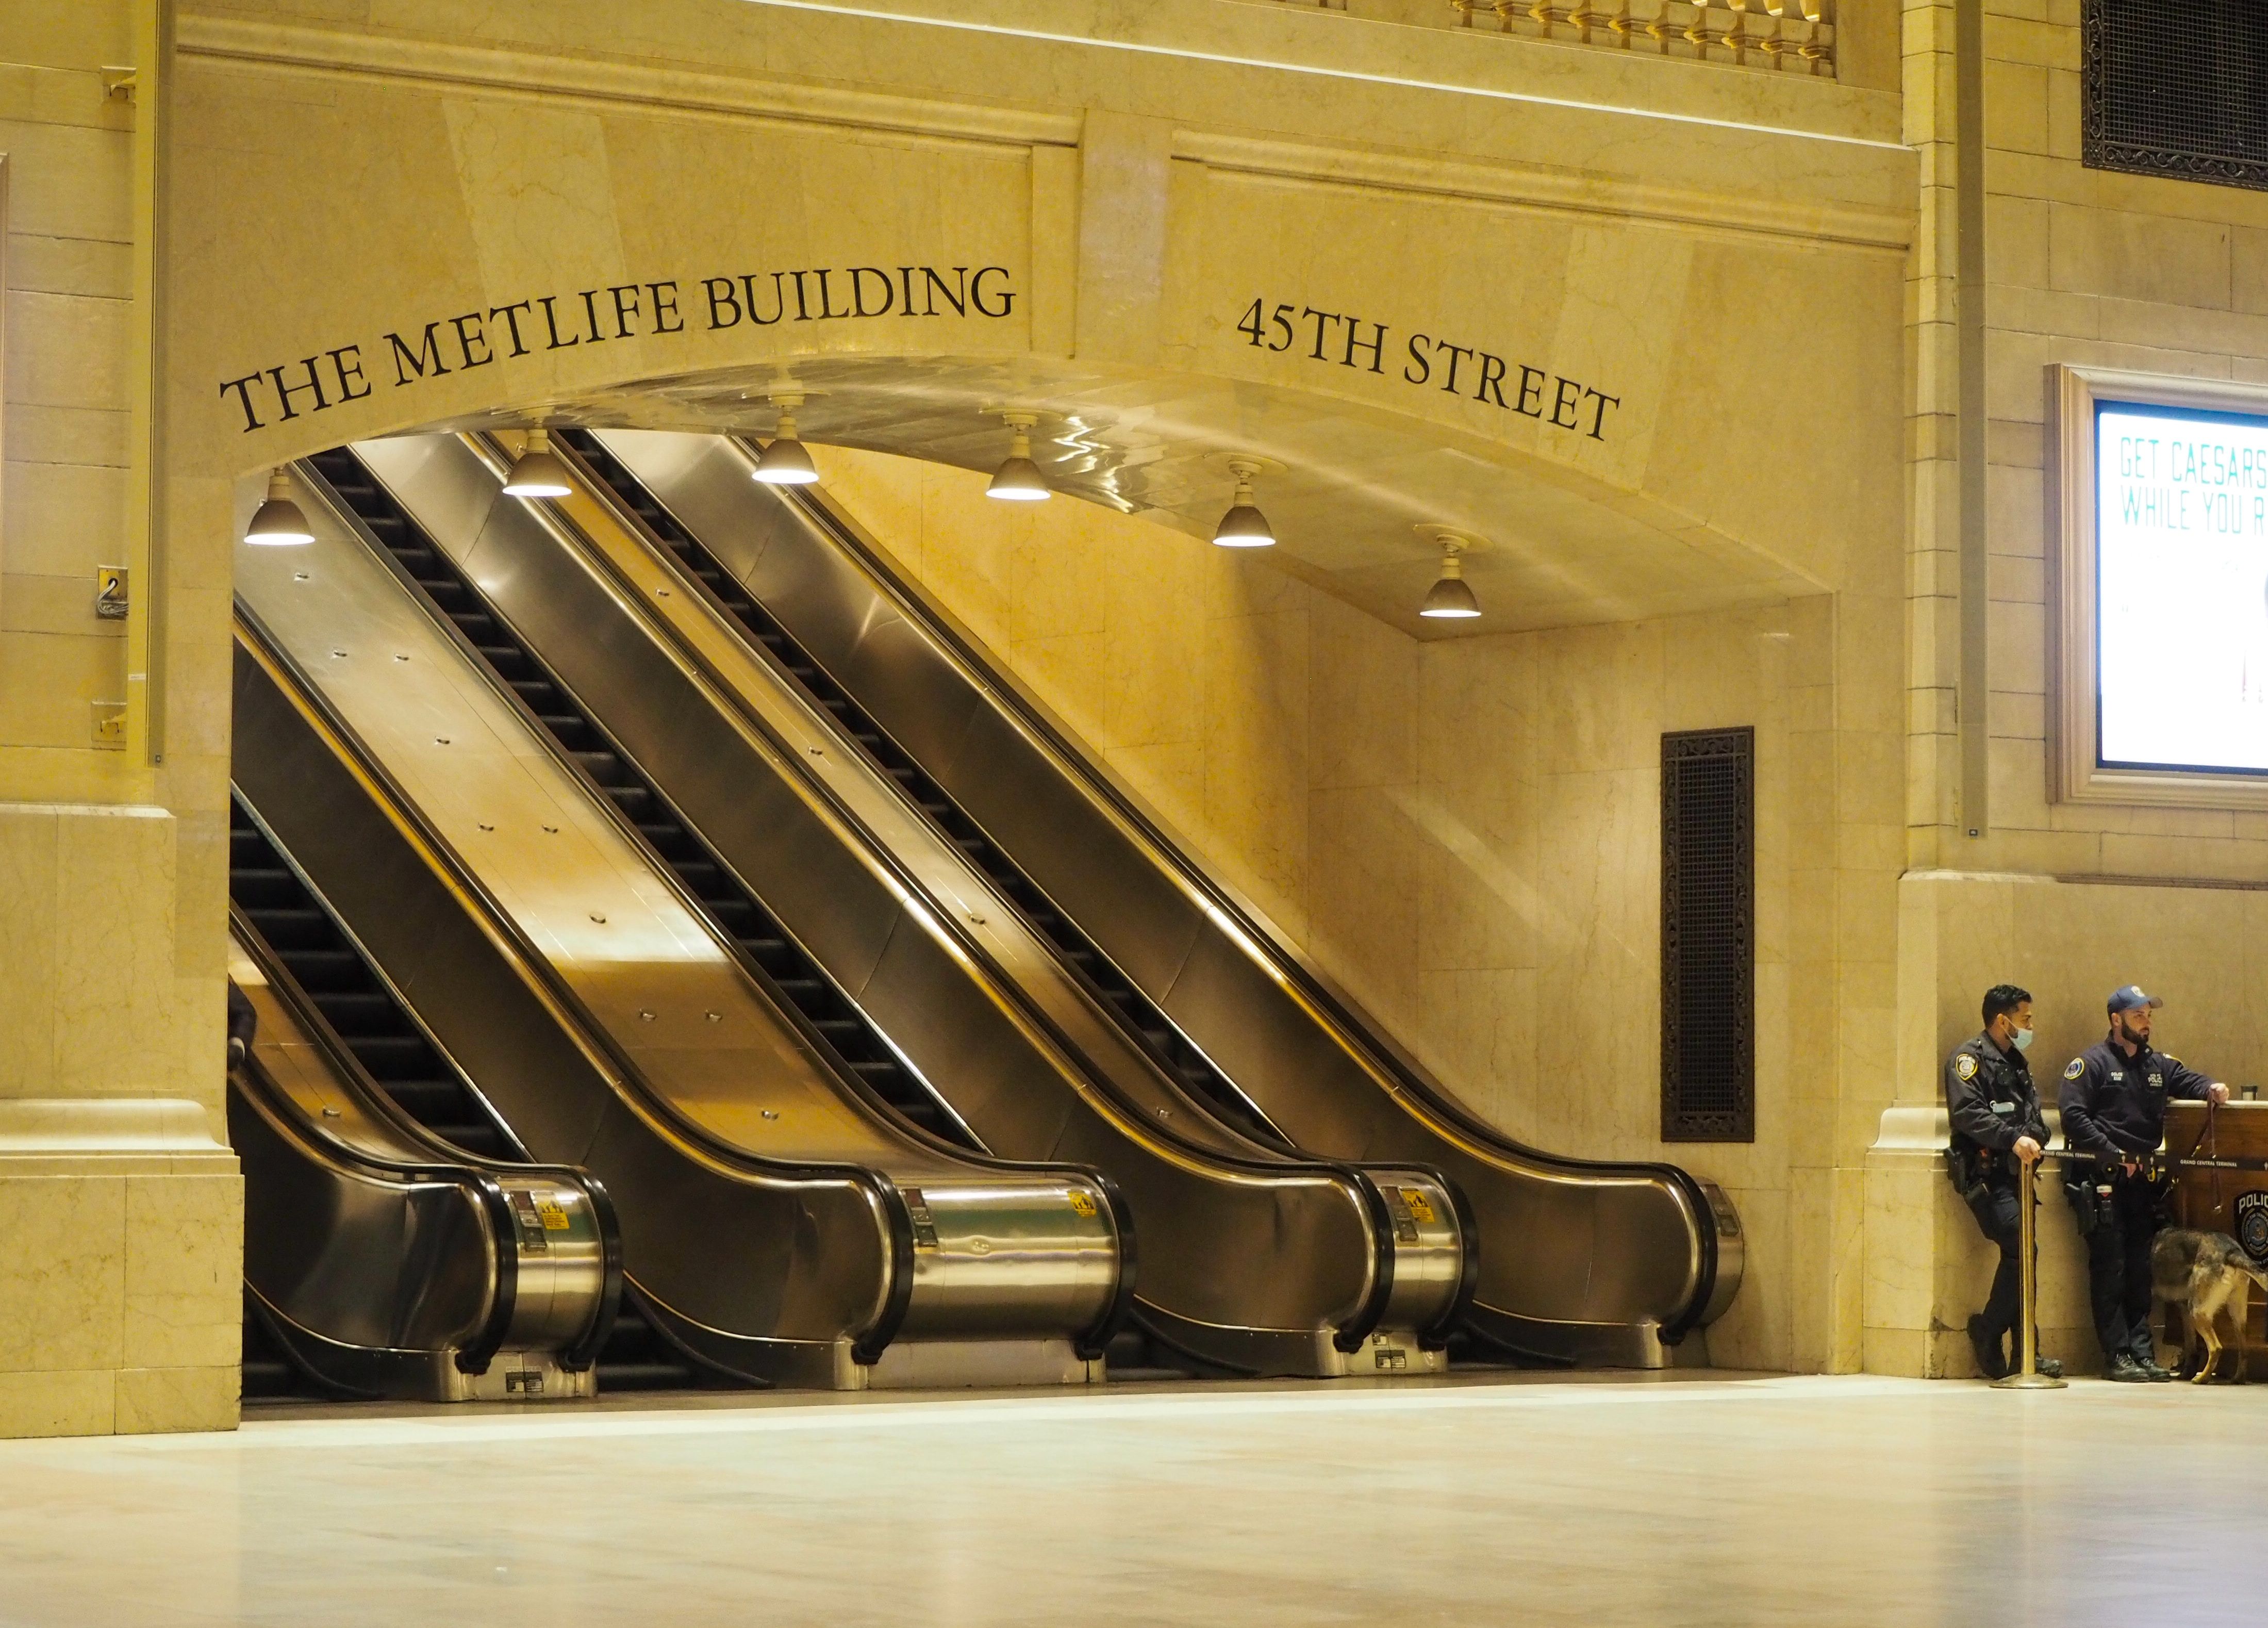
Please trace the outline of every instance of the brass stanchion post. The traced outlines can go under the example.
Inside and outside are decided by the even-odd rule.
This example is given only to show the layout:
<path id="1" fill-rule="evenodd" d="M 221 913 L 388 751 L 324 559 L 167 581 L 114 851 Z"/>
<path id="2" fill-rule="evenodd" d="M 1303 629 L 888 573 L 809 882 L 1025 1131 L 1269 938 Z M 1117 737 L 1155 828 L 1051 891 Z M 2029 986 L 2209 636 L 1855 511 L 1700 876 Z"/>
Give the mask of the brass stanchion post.
<path id="1" fill-rule="evenodd" d="M 2014 1372 L 1992 1384 L 1997 1389 L 2048 1389 L 2066 1388 L 2066 1381 L 2040 1374 L 2037 1369 L 2036 1223 L 2037 1160 L 2028 1163 L 2018 1160 L 2021 1174 L 2019 1198 L 2021 1314 L 2020 1362 Z"/>

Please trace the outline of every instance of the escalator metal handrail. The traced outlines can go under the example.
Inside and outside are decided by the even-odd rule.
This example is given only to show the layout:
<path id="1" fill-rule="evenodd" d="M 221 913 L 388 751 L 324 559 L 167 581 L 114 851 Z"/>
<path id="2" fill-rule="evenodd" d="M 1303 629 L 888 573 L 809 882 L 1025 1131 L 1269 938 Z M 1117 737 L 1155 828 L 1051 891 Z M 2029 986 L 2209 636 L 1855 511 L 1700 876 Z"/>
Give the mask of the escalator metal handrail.
<path id="1" fill-rule="evenodd" d="M 990 949 L 962 926 L 958 913 L 933 896 L 925 882 L 821 779 L 813 775 L 799 752 L 778 738 L 766 720 L 746 706 L 734 706 L 734 713 L 775 750 L 782 768 L 908 896 L 923 901 L 938 932 L 973 963 L 983 969 L 993 989 L 1119 1107 L 1131 1132 L 1230 1168 L 1264 1175 L 1290 1168 L 1332 1171 L 1356 1185 L 1359 1166 L 1287 1146 L 1281 1150 L 1260 1145 L 1264 1157 L 1249 1157 L 1197 1145 L 1170 1126 L 1153 1125 L 1118 1096 L 1108 1072 L 999 967 Z M 579 475 L 610 516 L 645 544 L 654 563 L 682 593 L 705 605 L 733 636 L 747 659 L 767 668 L 789 694 L 800 692 L 776 654 L 739 635 L 735 620 L 709 586 L 688 571 L 635 515 L 610 497 L 609 489 L 571 446 L 555 443 L 555 452 Z M 733 683 L 664 625 L 656 630 L 685 661 L 709 680 L 720 698 L 738 700 Z M 821 709 L 805 709 L 812 724 L 829 733 L 850 756 L 857 754 L 841 725 Z M 1101 1020 L 1115 1026 L 1116 1019 L 1075 969 L 1065 969 Z M 593 550 L 590 558 L 634 597 L 635 586 L 623 583 L 602 551 Z M 1403 1160 L 1392 1168 L 1422 1169 L 1447 1184 L 1442 1174 Z M 1145 1046 L 1134 1046 L 1147 1065 L 1157 1066 Z"/>
<path id="2" fill-rule="evenodd" d="M 465 1168 L 495 1178 L 505 1224 L 504 1238 L 517 1238 L 517 1225 L 501 1186 L 505 1179 L 535 1177 L 577 1189 L 586 1195 L 600 1241 L 602 1268 L 601 1291 L 585 1330 L 562 1354 L 560 1366 L 570 1373 L 587 1369 L 603 1345 L 618 1311 L 622 1276 L 619 1227 L 610 1197 L 596 1176 L 579 1167 L 531 1160 L 500 1160 L 469 1153 L 443 1140 L 403 1110 L 376 1081 L 245 911 L 232 898 L 229 907 L 231 928 L 274 994 L 322 1055 L 327 1064 L 354 1093 L 361 1108 L 405 1139 Z M 344 932 L 335 910 L 262 821 L 261 829 L 273 850 L 293 872 L 318 907 Z M 350 1147 L 312 1121 L 306 1125 L 335 1146 Z M 232 794 L 256 821 L 259 813 L 232 787 Z M 502 1123 L 475 1090 L 475 1099 L 501 1129 Z M 402 1001 L 389 980 L 382 980 L 390 996 Z M 357 955 L 364 953 L 349 932 Z"/>
<path id="3" fill-rule="evenodd" d="M 1091 759 L 1048 711 L 998 667 L 957 622 L 901 574 L 881 549 L 818 488 L 781 489 L 773 494 L 850 556 L 910 625 L 938 643 L 978 688 L 1040 743 L 1069 778 L 1130 833 L 1157 865 L 1233 935 L 1381 1087 L 1409 1101 L 1438 1130 L 1463 1140 L 1477 1156 L 1517 1160 L 1544 1173 L 1578 1178 L 1624 1177 L 1663 1182 L 1675 1192 L 1688 1213 L 1697 1252 L 1692 1290 L 1676 1314 L 1660 1326 L 1660 1338 L 1673 1345 L 1697 1323 L 1714 1295 L 1719 1261 L 1717 1212 L 1696 1177 L 1678 1165 L 1648 1160 L 1586 1160 L 1535 1149 L 1486 1125 L 1381 1037 L 1380 1028 L 1262 919 L 1258 911 L 1190 858 L 1142 806 Z M 762 452 L 743 436 L 723 438 L 752 466 Z"/>
<path id="4" fill-rule="evenodd" d="M 391 1159 L 357 1148 L 333 1137 L 299 1114 L 254 1055 L 249 1053 L 230 1069 L 230 1077 L 246 1104 L 269 1122 L 280 1135 L 316 1154 L 335 1168 L 368 1181 L 394 1186 L 453 1186 L 473 1193 L 488 1223 L 492 1271 L 490 1305 L 479 1332 L 454 1357 L 458 1369 L 472 1375 L 484 1373 L 506 1338 L 516 1310 L 518 1281 L 517 1229 L 504 1188 L 490 1172 L 469 1165 Z"/>
<path id="5" fill-rule="evenodd" d="M 654 1088 L 446 839 L 405 793 L 357 733 L 299 669 L 248 604 L 238 597 L 235 610 L 238 640 L 364 789 L 373 803 L 460 903 L 571 1040 L 625 1102 L 663 1134 L 727 1177 L 773 1181 L 837 1182 L 866 1193 L 872 1212 L 882 1222 L 895 1279 L 901 1263 L 910 1263 L 913 1249 L 912 1221 L 895 1182 L 878 1169 L 846 1163 L 777 1160 L 728 1143 L 692 1121 Z M 887 1345 L 902 1322 L 911 1287 L 902 1299 L 893 1280 L 880 1315 L 861 1337 Z"/>
<path id="6" fill-rule="evenodd" d="M 802 1011 L 778 991 L 773 978 L 711 916 L 706 905 L 541 719 L 345 504 L 321 472 L 309 463 L 299 473 L 319 490 L 358 541 L 413 598 L 438 633 L 455 645 L 499 703 L 516 714 L 552 763 L 582 789 L 589 804 L 646 863 L 648 872 L 762 994 L 775 1018 L 792 1030 L 839 1094 L 880 1118 L 892 1131 L 913 1138 L 930 1153 L 979 1170 L 1047 1175 L 1092 1184 L 1109 1206 L 1117 1237 L 1119 1287 L 1110 1305 L 1131 1304 L 1133 1261 L 1131 1211 L 1101 1170 L 1071 1162 L 1014 1160 L 954 1145 L 893 1113 Z M 893 1219 L 893 1285 L 882 1315 L 856 1348 L 861 1363 L 876 1361 L 909 1311 L 915 1277 L 915 1231 L 911 1213 L 895 1181 L 879 1171 Z M 503 611 L 468 578 L 482 613 L 507 632 L 618 760 L 632 768 L 674 820 L 698 837 L 698 830 L 633 755 Z M 1076 1344 L 1085 1360 L 1098 1355 L 1116 1326 L 1108 1310 Z M 379 475 L 357 460 L 365 477 L 383 489 Z"/>
<path id="7" fill-rule="evenodd" d="M 758 987 L 774 1018 L 791 1030 L 836 1089 L 886 1121 L 892 1131 L 914 1136 L 933 1153 L 976 1163 L 992 1157 L 980 1148 L 975 1156 L 889 1112 L 807 1015 L 777 991 L 776 979 L 714 920 L 703 904 L 580 761 L 566 749 L 539 717 L 380 542 L 357 522 L 355 534 L 423 610 L 431 622 L 469 661 L 496 700 L 514 713 L 556 770 L 576 783 L 591 807 L 644 860 L 653 880 L 697 923 L 719 954 L 734 963 Z M 608 752 L 637 772 L 672 819 L 697 836 L 697 829 L 570 684 L 550 667 L 499 607 L 482 596 L 479 610 L 506 632 L 541 669 L 543 678 L 573 705 Z M 346 512 L 319 469 L 305 472 Z M 378 476 L 365 467 L 364 473 L 376 483 Z"/>
<path id="8" fill-rule="evenodd" d="M 1002 972 L 990 949 L 964 929 L 960 919 L 866 823 L 740 695 L 736 683 L 664 620 L 655 629 L 683 662 L 701 674 L 739 718 L 772 747 L 805 794 L 853 835 L 865 854 L 902 889 L 927 902 L 938 928 L 970 960 L 986 969 L 990 983 L 1089 1077 L 1108 1088 L 1110 1078 L 1052 1016 L 1030 1000 L 1017 981 Z M 745 658 L 768 673 L 783 694 L 793 696 L 812 726 L 828 734 L 850 761 L 869 756 L 842 719 L 818 704 L 780 654 L 748 637 L 746 626 L 713 587 L 692 571 L 588 460 L 571 432 L 554 443 L 554 450 L 578 476 L 597 506 L 642 545 L 652 564 L 670 578 L 678 591 L 703 607 Z M 1060 953 L 1046 933 L 1033 926 L 1031 932 L 1095 1015 L 1167 1081 L 1173 1091 L 1239 1138 L 1290 1162 L 1330 1167 L 1331 1160 L 1296 1147 L 1247 1099 L 1248 1111 L 1273 1138 L 1254 1137 L 1241 1126 L 1223 1119 L 1200 1096 L 1178 1084 L 1138 1029 L 1114 1008 L 1091 975 Z M 630 603 L 641 598 L 637 586 L 601 549 L 590 549 L 587 555 Z M 968 866 L 976 880 L 1009 911 L 1021 913 L 1004 888 L 976 866 Z M 1123 1101 L 1119 1106 L 1147 1131 L 1173 1138 L 1172 1128 L 1154 1126 Z M 541 505 L 567 534 L 579 536 L 579 530 L 556 503 Z M 485 454 L 499 471 L 511 461 L 490 451 Z M 1203 1153 L 1232 1160 L 1234 1156 L 1204 1148 Z M 472 436 L 468 438 L 493 446 L 492 438 Z"/>
<path id="9" fill-rule="evenodd" d="M 1018 1012 L 1077 1065 L 1091 1084 L 1116 1105 L 1126 1131 L 1149 1145 L 1167 1144 L 1188 1158 L 1263 1179 L 1302 1170 L 1333 1175 L 1350 1192 L 1366 1218 L 1373 1251 L 1369 1293 L 1333 1336 L 1341 1352 L 1354 1352 L 1382 1321 L 1395 1285 L 1395 1238 L 1390 1211 L 1368 1166 L 1294 1148 L 1253 1158 L 1197 1145 L 1173 1127 L 1156 1125 L 1123 1101 L 1109 1074 L 998 966 L 989 947 L 962 929 L 957 913 L 932 897 L 925 882 L 904 865 L 852 810 L 750 708 L 736 707 L 735 713 L 774 748 L 780 763 L 909 895 L 924 902 L 936 925 Z M 776 653 L 748 639 L 711 586 L 692 573 L 564 439 L 553 445 L 609 518 L 642 541 L 654 564 L 733 637 L 746 657 L 771 673 L 791 695 L 802 693 Z M 1421 1335 L 1436 1348 L 1454 1322 L 1462 1319 L 1477 1285 L 1479 1236 L 1469 1202 L 1447 1173 L 1418 1160 L 1402 1160 L 1389 1168 L 1423 1173 L 1447 1194 L 1459 1221 L 1462 1249 L 1459 1288 L 1444 1319 Z M 734 686 L 667 629 L 659 629 L 678 655 L 709 680 L 719 696 L 733 696 Z M 841 723 L 814 707 L 806 713 L 855 756 Z M 588 554 L 620 591 L 636 599 L 635 585 L 626 584 L 601 549 Z M 1119 1023 L 1083 977 L 1066 969 L 1104 1023 Z M 482 455 L 499 471 L 511 462 L 490 447 Z M 543 504 L 565 531 L 576 528 L 553 505 Z M 1133 1048 L 1148 1066 L 1157 1066 L 1145 1044 Z M 1202 1112 L 1203 1101 L 1182 1093 Z"/>

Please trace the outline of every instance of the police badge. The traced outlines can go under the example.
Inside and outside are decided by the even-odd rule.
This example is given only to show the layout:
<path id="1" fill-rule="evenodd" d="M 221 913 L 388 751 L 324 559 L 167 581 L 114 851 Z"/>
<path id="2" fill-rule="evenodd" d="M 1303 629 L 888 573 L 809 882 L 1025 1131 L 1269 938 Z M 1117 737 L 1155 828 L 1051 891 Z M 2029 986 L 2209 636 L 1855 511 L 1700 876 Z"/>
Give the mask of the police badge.
<path id="1" fill-rule="evenodd" d="M 2256 1265 L 2268 1267 L 2268 1191 L 2254 1190 L 2241 1194 L 2236 1197 L 2235 1234 L 2244 1251 Z"/>
<path id="2" fill-rule="evenodd" d="M 1956 1057 L 1955 1063 L 1955 1072 L 1957 1077 L 1964 1081 L 1973 1079 L 1977 1071 L 1977 1058 L 1971 1054 L 1964 1052 Z"/>

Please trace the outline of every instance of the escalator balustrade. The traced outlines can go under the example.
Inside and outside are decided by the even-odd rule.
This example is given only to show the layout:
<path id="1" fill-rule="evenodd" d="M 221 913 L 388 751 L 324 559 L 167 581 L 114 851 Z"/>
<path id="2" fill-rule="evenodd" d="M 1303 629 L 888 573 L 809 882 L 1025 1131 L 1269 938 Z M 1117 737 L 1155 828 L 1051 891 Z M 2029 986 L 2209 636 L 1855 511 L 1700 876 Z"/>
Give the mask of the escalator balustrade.
<path id="1" fill-rule="evenodd" d="M 1744 1250 L 1738 1213 L 1716 1185 L 1668 1163 L 1572 1160 L 1518 1144 L 1469 1109 L 1158 823 L 1014 679 L 815 487 L 781 491 L 750 480 L 756 453 L 736 438 L 662 431 L 577 431 L 565 443 L 631 515 L 718 592 L 757 613 L 741 626 L 821 688 L 809 692 L 855 731 L 863 750 L 985 870 L 1039 915 L 1033 921 L 1071 955 L 1080 947 L 1046 922 L 1065 917 L 1160 1017 L 1139 1027 L 1171 1026 L 1278 1132 L 1306 1155 L 1431 1166 L 1469 1197 L 1481 1239 L 1465 1333 L 1478 1348 L 1514 1358 L 1650 1366 L 1706 1359 L 1701 1339 L 1685 1340 L 1722 1314 L 1740 1285 Z M 1032 890 L 1018 890 L 983 847 L 1001 849 Z M 698 540 L 698 563 L 676 540 Z"/>
<path id="2" fill-rule="evenodd" d="M 425 595 L 611 803 L 718 925 L 731 936 L 774 994 L 805 1017 L 847 1075 L 859 1081 L 903 1118 L 953 1145 L 976 1150 L 977 1143 L 830 977 L 701 840 L 634 761 L 625 755 L 444 552 L 438 550 L 348 450 L 341 447 L 310 460 L 340 500 L 359 518 Z"/>
<path id="3" fill-rule="evenodd" d="M 711 594 L 751 642 L 770 651 L 813 704 L 832 716 L 870 758 L 1017 909 L 1143 1049 L 1223 1119 L 1258 1142 L 1289 1148 L 1287 1140 L 1186 1035 L 1062 912 L 1000 847 L 859 705 L 589 431 L 568 428 L 557 436 Z"/>
<path id="4" fill-rule="evenodd" d="M 387 1096 L 406 1116 L 442 1141 L 482 1160 L 526 1163 L 531 1156 L 460 1071 L 443 1056 L 320 895 L 313 890 L 242 797 L 232 792 L 230 836 L 230 895 L 238 910 L 256 928 L 305 998 Z M 602 1394 L 739 1385 L 746 1381 L 692 1359 L 669 1342 L 646 1315 L 633 1292 L 625 1290 L 595 1363 L 597 1388 Z M 338 1391 L 298 1360 L 248 1300 L 244 1332 L 243 1393 L 247 1400 L 292 1401 L 328 1398 Z"/>

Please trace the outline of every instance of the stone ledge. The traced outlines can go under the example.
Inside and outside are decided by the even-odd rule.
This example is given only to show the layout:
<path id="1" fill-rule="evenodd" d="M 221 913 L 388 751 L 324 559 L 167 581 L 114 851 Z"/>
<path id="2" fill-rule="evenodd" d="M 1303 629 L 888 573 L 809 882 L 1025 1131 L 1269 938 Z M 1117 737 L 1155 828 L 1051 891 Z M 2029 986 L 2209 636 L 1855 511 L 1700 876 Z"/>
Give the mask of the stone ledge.
<path id="1" fill-rule="evenodd" d="M 183 1099 L 181 1098 L 0 1099 L 0 1179 L 44 1175 L 237 1175 L 239 1168 L 234 1152 L 213 1138 L 206 1112 L 197 1102 Z"/>

